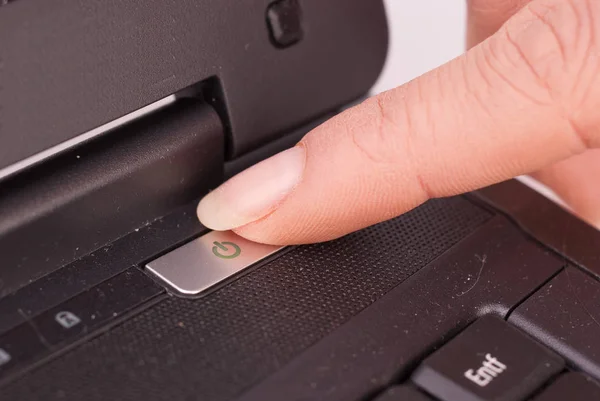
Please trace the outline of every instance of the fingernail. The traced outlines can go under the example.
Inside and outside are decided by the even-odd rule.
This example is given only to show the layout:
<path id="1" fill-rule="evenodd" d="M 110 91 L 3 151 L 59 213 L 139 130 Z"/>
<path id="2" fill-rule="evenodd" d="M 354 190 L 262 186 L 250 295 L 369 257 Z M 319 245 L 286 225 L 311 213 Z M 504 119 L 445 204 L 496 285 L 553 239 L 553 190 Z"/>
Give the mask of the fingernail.
<path id="1" fill-rule="evenodd" d="M 300 181 L 303 175 L 305 160 L 305 152 L 304 147 L 300 145 L 282 152 L 253 166 L 232 178 L 210 193 L 202 199 L 197 208 L 197 214 L 202 224 L 214 230 L 228 230 L 242 226 L 262 218 L 275 210 L 293 190 Z"/>

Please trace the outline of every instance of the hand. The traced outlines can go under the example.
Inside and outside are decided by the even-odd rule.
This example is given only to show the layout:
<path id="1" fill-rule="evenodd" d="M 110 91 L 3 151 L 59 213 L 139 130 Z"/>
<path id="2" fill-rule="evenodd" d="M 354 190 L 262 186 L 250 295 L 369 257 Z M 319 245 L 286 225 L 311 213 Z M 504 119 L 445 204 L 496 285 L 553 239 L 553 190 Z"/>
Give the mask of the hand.
<path id="1" fill-rule="evenodd" d="M 276 244 L 295 244 L 325 241 L 399 215 L 430 199 L 464 193 L 523 174 L 531 173 L 557 191 L 580 216 L 595 224 L 600 224 L 600 150 L 600 123 L 600 0 L 469 0 L 469 51 L 451 62 L 407 84 L 372 98 L 332 119 L 311 132 L 296 146 L 254 166 L 230 180 L 204 198 L 198 208 L 199 219 L 208 227 L 219 230 L 231 229 L 252 240 Z"/>

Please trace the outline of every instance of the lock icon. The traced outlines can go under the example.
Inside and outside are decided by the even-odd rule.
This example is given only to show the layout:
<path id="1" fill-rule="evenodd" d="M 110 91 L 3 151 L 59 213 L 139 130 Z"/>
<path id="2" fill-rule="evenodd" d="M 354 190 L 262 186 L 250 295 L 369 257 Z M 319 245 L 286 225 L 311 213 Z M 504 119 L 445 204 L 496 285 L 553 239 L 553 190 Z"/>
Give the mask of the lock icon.
<path id="1" fill-rule="evenodd" d="M 68 329 L 69 329 L 77 325 L 81 322 L 81 320 L 78 316 L 71 312 L 67 311 L 62 311 L 58 313 L 57 313 L 55 317 L 55 319 L 63 328 Z"/>

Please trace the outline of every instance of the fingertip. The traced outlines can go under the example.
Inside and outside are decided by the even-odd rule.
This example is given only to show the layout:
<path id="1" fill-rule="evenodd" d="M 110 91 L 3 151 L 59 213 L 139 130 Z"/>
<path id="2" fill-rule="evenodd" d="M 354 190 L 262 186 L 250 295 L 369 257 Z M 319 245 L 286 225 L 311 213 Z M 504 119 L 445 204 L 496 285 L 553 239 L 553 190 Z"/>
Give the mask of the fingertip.
<path id="1" fill-rule="evenodd" d="M 218 193 L 212 191 L 201 200 L 197 207 L 197 217 L 204 226 L 212 230 L 219 231 L 223 231 L 231 229 L 239 225 L 244 224 L 243 220 L 228 212 L 226 206 L 223 211 L 222 204 L 219 199 Z"/>
<path id="2" fill-rule="evenodd" d="M 228 230 L 240 227 L 256 221 L 273 212 L 293 190 L 300 181 L 304 170 L 305 156 L 304 148 L 300 146 L 295 146 L 257 164 L 237 175 L 204 197 L 200 202 L 197 208 L 197 215 L 202 224 L 214 230 Z"/>

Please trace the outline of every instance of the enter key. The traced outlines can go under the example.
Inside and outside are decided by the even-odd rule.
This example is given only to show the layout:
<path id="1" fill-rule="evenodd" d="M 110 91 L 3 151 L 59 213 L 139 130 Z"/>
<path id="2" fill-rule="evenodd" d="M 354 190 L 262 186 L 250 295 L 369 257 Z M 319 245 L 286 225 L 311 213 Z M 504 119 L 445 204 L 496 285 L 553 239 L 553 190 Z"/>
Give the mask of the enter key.
<path id="1" fill-rule="evenodd" d="M 521 401 L 539 389 L 565 367 L 561 358 L 502 320 L 488 315 L 475 322 L 447 344 L 423 361 L 413 375 L 412 380 L 425 391 L 443 401 Z"/>

